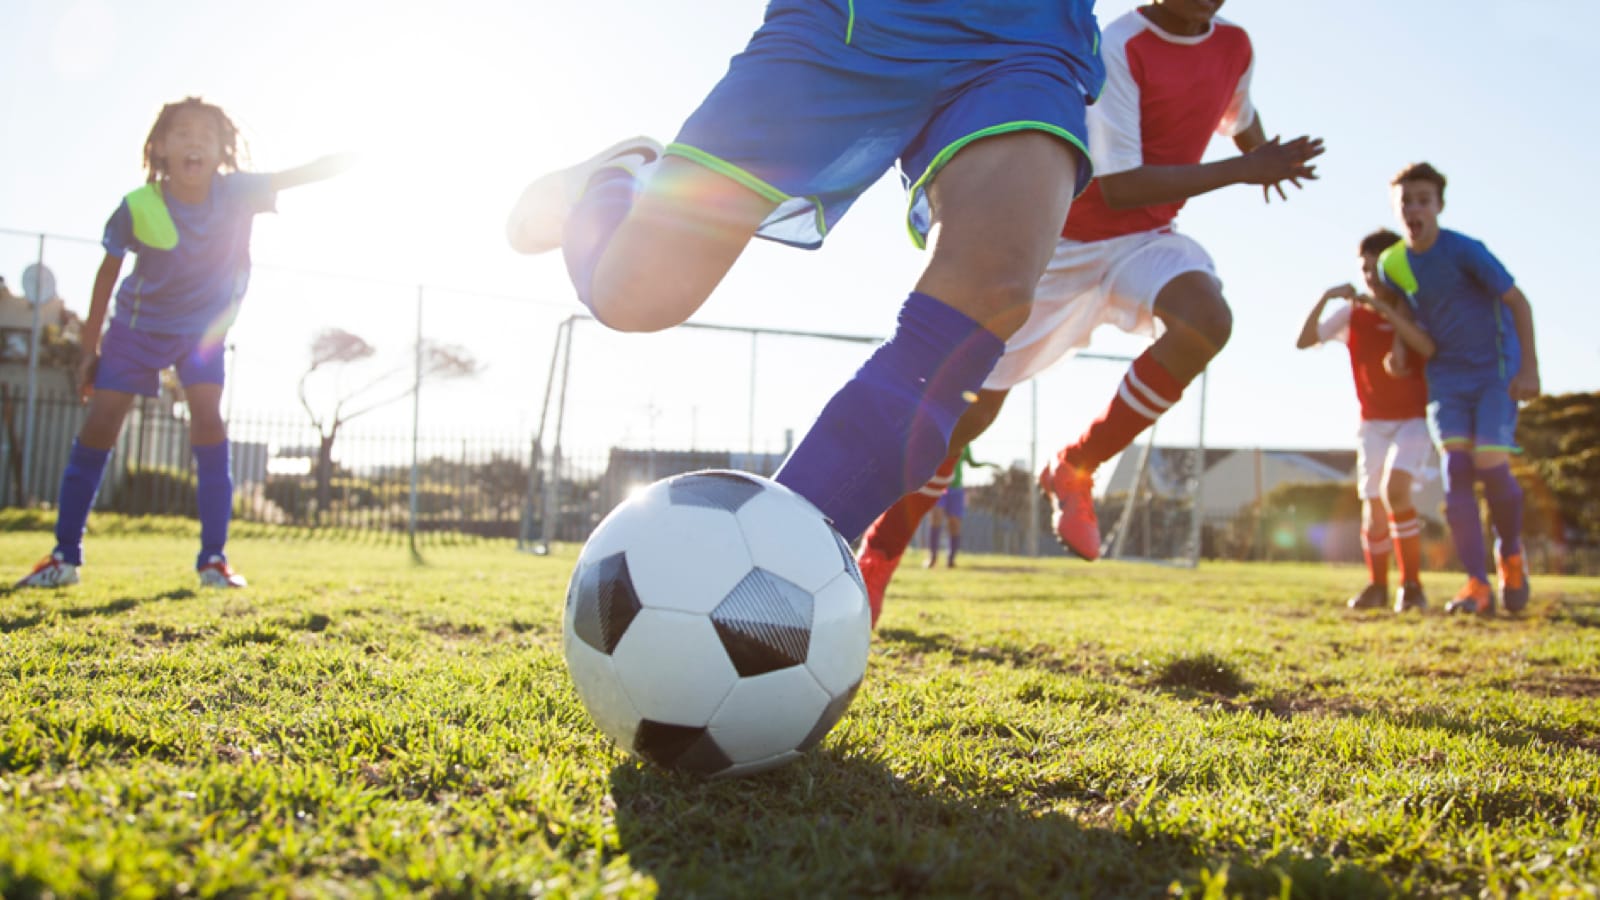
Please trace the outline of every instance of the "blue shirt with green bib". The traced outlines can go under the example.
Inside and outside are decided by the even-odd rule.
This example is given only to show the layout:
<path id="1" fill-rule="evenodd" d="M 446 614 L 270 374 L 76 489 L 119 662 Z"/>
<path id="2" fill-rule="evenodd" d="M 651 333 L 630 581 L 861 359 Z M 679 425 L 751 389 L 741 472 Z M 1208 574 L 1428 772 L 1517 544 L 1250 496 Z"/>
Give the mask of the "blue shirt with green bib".
<path id="1" fill-rule="evenodd" d="M 149 184 L 127 195 L 106 223 L 102 244 L 107 253 L 120 258 L 130 251 L 136 254 L 135 266 L 116 292 L 112 321 L 140 331 L 182 335 L 224 331 L 231 324 L 248 283 L 250 271 L 249 243 L 254 215 L 274 211 L 276 194 L 269 174 L 234 172 L 214 175 L 205 201 L 188 205 L 164 193 L 156 183 Z"/>

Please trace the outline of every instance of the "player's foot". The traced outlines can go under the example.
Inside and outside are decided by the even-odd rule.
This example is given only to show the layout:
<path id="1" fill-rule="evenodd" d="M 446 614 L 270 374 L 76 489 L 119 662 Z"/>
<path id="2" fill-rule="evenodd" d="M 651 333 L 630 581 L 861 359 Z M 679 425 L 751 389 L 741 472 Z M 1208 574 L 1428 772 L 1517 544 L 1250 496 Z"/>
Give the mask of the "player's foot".
<path id="1" fill-rule="evenodd" d="M 232 569 L 225 558 L 219 555 L 212 555 L 204 565 L 200 566 L 197 570 L 202 586 L 221 588 L 242 588 L 247 586 L 247 580 Z"/>
<path id="2" fill-rule="evenodd" d="M 871 621 L 874 628 L 880 616 L 887 588 L 901 560 L 901 555 L 890 557 L 881 551 L 864 546 L 857 560 L 867 592 L 871 614 Z"/>
<path id="3" fill-rule="evenodd" d="M 1374 583 L 1369 583 L 1362 591 L 1347 601 L 1347 607 L 1353 610 L 1381 609 L 1388 606 L 1388 593 L 1386 585 Z"/>
<path id="4" fill-rule="evenodd" d="M 1446 614 L 1467 614 L 1492 615 L 1494 610 L 1494 598 L 1492 590 L 1488 584 L 1470 576 L 1468 582 L 1445 607 Z"/>
<path id="5" fill-rule="evenodd" d="M 925 560 L 924 567 L 930 569 L 937 567 L 938 561 L 936 557 Z"/>
<path id="6" fill-rule="evenodd" d="M 1423 589 L 1420 583 L 1415 581 L 1403 583 L 1396 597 L 1393 611 L 1398 614 L 1411 610 L 1423 610 L 1427 608 L 1427 600 Z"/>
<path id="7" fill-rule="evenodd" d="M 30 587 L 61 587 L 79 583 L 78 566 L 65 561 L 60 554 L 54 552 L 36 564 L 29 574 L 16 582 L 15 587 L 19 588 Z"/>
<path id="8" fill-rule="evenodd" d="M 620 168 L 635 174 L 642 167 L 659 159 L 663 152 L 662 145 L 650 138 L 641 136 L 624 140 L 573 166 L 544 175 L 528 185 L 508 217 L 506 228 L 507 239 L 513 249 L 522 254 L 538 254 L 561 247 L 565 224 L 570 211 L 595 173 L 605 168 Z"/>
<path id="9" fill-rule="evenodd" d="M 1039 475 L 1039 487 L 1051 502 L 1053 527 L 1058 540 L 1067 550 L 1087 561 L 1099 559 L 1101 537 L 1093 500 L 1093 474 L 1058 460 L 1053 465 L 1047 464 Z"/>
<path id="10" fill-rule="evenodd" d="M 1499 576 L 1502 602 L 1506 611 L 1514 614 L 1524 612 L 1530 599 L 1530 588 L 1524 565 L 1524 557 L 1521 553 L 1504 557 L 1499 560 Z"/>

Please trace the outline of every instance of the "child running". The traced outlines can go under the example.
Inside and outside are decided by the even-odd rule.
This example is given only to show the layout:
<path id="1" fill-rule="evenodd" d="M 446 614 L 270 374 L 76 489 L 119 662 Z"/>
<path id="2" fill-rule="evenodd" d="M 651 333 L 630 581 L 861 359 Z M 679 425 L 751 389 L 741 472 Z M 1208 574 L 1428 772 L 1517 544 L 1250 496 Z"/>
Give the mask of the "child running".
<path id="1" fill-rule="evenodd" d="M 1487 551 L 1475 485 L 1482 483 L 1496 537 L 1501 598 L 1507 612 L 1520 613 L 1529 602 L 1530 588 L 1521 543 L 1523 492 L 1510 470 L 1510 455 L 1518 450 L 1515 437 L 1519 402 L 1534 399 L 1541 393 L 1530 303 L 1504 266 L 1480 241 L 1438 226 L 1447 179 L 1428 163 L 1408 165 L 1391 182 L 1392 199 L 1405 234 L 1402 242 L 1383 252 L 1380 261 L 1382 284 L 1403 294 L 1423 333 L 1396 348 L 1402 366 L 1407 343 L 1426 360 L 1429 425 L 1444 457 L 1445 514 L 1460 562 L 1469 580 L 1446 606 L 1446 612 L 1492 615 L 1496 604 L 1487 573 Z"/>
<path id="2" fill-rule="evenodd" d="M 1100 556 L 1100 534 L 1092 497 L 1094 471 L 1170 408 L 1230 337 L 1232 318 L 1211 258 L 1197 242 L 1177 232 L 1172 222 L 1188 199 L 1231 184 L 1260 184 L 1265 194 L 1316 176 L 1309 162 L 1323 152 L 1321 139 L 1269 140 L 1249 93 L 1255 53 L 1244 29 L 1214 17 L 1220 3 L 1197 0 L 1159 0 L 1121 16 L 1106 28 L 1102 45 L 1107 85 L 1088 117 L 1096 180 L 1074 205 L 1046 271 L 1035 287 L 1031 317 L 1008 339 L 1003 356 L 956 428 L 938 477 L 948 476 L 963 447 L 990 426 L 1011 388 L 1030 379 L 1089 342 L 1093 329 L 1106 323 L 1157 339 L 1134 363 L 1103 415 L 1040 473 L 1040 485 L 1053 504 L 1055 535 L 1068 550 L 1089 561 Z M 931 500 L 912 491 L 871 526 L 858 557 L 876 621 L 890 579 Z M 1213 133 L 1232 138 L 1241 155 L 1207 164 L 1200 161 Z"/>
<path id="3" fill-rule="evenodd" d="M 88 402 L 88 413 L 70 452 L 59 493 L 55 549 L 18 582 L 18 587 L 56 587 L 78 583 L 87 520 L 124 420 L 137 395 L 157 396 L 161 370 L 174 365 L 189 407 L 202 545 L 195 565 L 203 586 L 241 588 L 247 581 L 232 568 L 224 552 L 233 507 L 228 435 L 221 415 L 225 334 L 235 319 L 250 273 L 249 243 L 254 215 L 274 210 L 276 192 L 330 177 L 346 168 L 345 158 L 334 156 L 275 174 L 239 172 L 239 132 L 224 110 L 195 96 L 163 106 L 143 146 L 146 185 L 126 195 L 106 224 L 102 244 L 106 252 L 93 284 L 89 311 L 82 328 L 82 357 L 77 374 L 81 399 Z M 105 327 L 113 291 L 129 251 L 137 257 L 133 269 L 117 291 L 109 328 Z"/>
<path id="4" fill-rule="evenodd" d="M 1427 461 L 1431 444 L 1425 419 L 1427 391 L 1419 366 L 1396 376 L 1386 366 L 1398 334 L 1415 334 L 1417 326 L 1385 299 L 1392 293 L 1383 290 L 1378 275 L 1379 255 L 1402 240 L 1396 233 L 1382 228 L 1366 236 L 1359 245 L 1359 257 L 1366 294 L 1346 283 L 1327 290 L 1309 312 L 1296 345 L 1302 349 L 1333 341 L 1346 344 L 1361 414 L 1357 460 L 1357 478 L 1362 504 L 1361 544 L 1369 575 L 1369 584 L 1347 602 L 1351 609 L 1387 608 L 1389 558 L 1394 548 L 1402 583 L 1393 606 L 1396 613 L 1427 608 L 1421 581 L 1421 523 L 1413 502 L 1413 488 Z M 1328 304 L 1336 299 L 1345 301 L 1331 315 L 1322 316 Z"/>

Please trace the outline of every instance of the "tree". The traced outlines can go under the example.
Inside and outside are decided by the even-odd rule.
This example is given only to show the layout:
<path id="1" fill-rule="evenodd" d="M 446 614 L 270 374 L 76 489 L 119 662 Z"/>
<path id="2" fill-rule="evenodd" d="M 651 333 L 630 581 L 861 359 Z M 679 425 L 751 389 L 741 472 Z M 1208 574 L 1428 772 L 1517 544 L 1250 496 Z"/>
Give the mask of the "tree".
<path id="1" fill-rule="evenodd" d="M 408 362 L 396 363 L 361 381 L 352 390 L 340 387 L 343 377 L 336 378 L 333 387 L 320 405 L 312 400 L 310 387 L 313 377 L 320 372 L 341 375 L 352 367 L 376 358 L 377 349 L 358 335 L 338 328 L 329 328 L 316 335 L 310 347 L 310 364 L 299 380 L 298 397 L 320 437 L 315 469 L 317 513 L 319 517 L 328 509 L 332 495 L 333 447 L 340 429 L 355 418 L 411 396 L 419 385 L 408 378 L 414 366 Z M 476 376 L 481 365 L 463 348 L 423 340 L 422 345 L 422 381 Z"/>
<path id="2" fill-rule="evenodd" d="M 1525 525 L 1530 537 L 1547 537 L 1561 543 L 1592 544 L 1600 540 L 1600 392 L 1543 396 L 1527 404 L 1520 413 L 1516 438 L 1525 451 L 1512 465 L 1527 494 Z"/>

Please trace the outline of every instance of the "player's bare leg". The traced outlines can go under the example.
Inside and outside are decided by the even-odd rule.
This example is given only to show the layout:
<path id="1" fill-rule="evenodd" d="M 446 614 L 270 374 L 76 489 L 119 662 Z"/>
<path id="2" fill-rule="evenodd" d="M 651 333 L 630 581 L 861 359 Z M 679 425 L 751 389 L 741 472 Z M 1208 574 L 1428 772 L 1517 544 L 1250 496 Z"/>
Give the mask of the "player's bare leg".
<path id="1" fill-rule="evenodd" d="M 1390 520 L 1390 538 L 1393 543 L 1402 582 L 1393 607 L 1396 613 L 1426 609 L 1427 601 L 1420 579 L 1420 543 L 1421 523 L 1412 500 L 1414 480 L 1409 472 L 1390 468 L 1384 481 L 1384 497 L 1386 510 Z"/>

